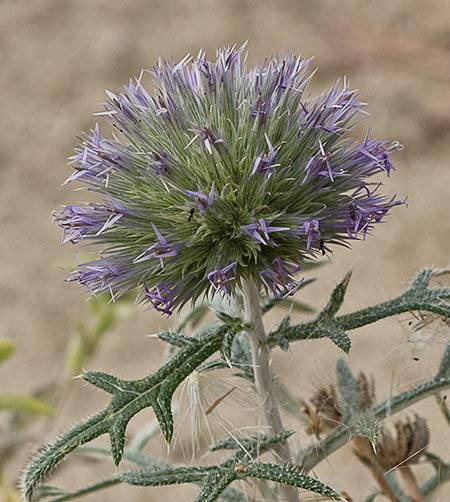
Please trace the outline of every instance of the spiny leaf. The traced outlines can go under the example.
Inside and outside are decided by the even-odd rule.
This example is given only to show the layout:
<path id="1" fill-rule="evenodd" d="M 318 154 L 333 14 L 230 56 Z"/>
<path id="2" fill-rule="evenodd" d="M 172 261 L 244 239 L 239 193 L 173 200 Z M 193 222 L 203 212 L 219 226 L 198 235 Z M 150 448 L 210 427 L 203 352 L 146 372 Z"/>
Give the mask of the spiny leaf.
<path id="1" fill-rule="evenodd" d="M 226 489 L 237 477 L 234 465 L 227 464 L 227 465 L 218 466 L 207 478 L 203 487 L 194 502 L 212 502 L 218 500 L 220 496 Z"/>
<path id="2" fill-rule="evenodd" d="M 273 481 L 278 483 L 292 486 L 310 491 L 330 498 L 333 500 L 344 500 L 337 492 L 317 479 L 313 478 L 302 473 L 298 466 L 282 466 L 271 463 L 259 464 L 261 463 L 251 463 L 246 467 L 245 476 Z"/>
<path id="3" fill-rule="evenodd" d="M 351 278 L 352 273 L 350 270 L 344 277 L 342 281 L 335 287 L 326 306 L 321 312 L 318 317 L 319 320 L 326 319 L 334 317 L 340 308 L 343 302 L 347 288 Z"/>
<path id="4" fill-rule="evenodd" d="M 347 354 L 349 353 L 351 346 L 351 342 L 350 338 L 347 333 L 338 326 L 324 327 L 324 332 L 325 336 L 329 338 L 336 346 Z"/>
<path id="5" fill-rule="evenodd" d="M 348 365 L 344 359 L 338 359 L 336 366 L 337 385 L 340 396 L 340 403 L 343 413 L 343 421 L 347 422 L 358 413 L 358 386 L 356 381 L 352 374 Z"/>
<path id="6" fill-rule="evenodd" d="M 399 296 L 385 302 L 359 310 L 355 312 L 334 317 L 334 313 L 339 306 L 345 289 L 347 278 L 333 291 L 332 298 L 327 306 L 316 319 L 292 326 L 286 322 L 282 324 L 268 336 L 267 342 L 270 347 L 279 345 L 279 340 L 284 339 L 288 341 L 305 340 L 323 338 L 327 336 L 327 330 L 332 326 L 338 326 L 345 332 L 370 324 L 382 319 L 406 312 L 417 311 L 433 312 L 450 320 L 450 288 L 431 288 L 427 286 L 430 272 L 427 270 L 420 273 L 413 282 L 412 286 Z"/>
<path id="7" fill-rule="evenodd" d="M 31 500 L 35 488 L 68 454 L 83 444 L 107 432 L 110 425 L 108 418 L 108 410 L 106 409 L 96 415 L 82 422 L 67 432 L 63 434 L 53 443 L 43 447 L 37 455 L 27 467 L 21 480 L 21 485 L 22 493 L 25 499 Z"/>
<path id="8" fill-rule="evenodd" d="M 112 395 L 116 394 L 117 392 L 121 392 L 125 391 L 124 385 L 124 381 L 113 375 L 108 374 L 103 372 L 95 371 L 91 371 L 83 374 L 83 379 L 87 382 L 104 391 Z"/>
<path id="9" fill-rule="evenodd" d="M 157 486 L 190 483 L 196 483 L 204 481 L 207 477 L 209 473 L 213 468 L 209 467 L 177 467 L 179 468 L 155 469 L 126 472 L 120 475 L 120 480 L 128 484 L 138 486 Z"/>
<path id="10" fill-rule="evenodd" d="M 173 394 L 181 382 L 210 356 L 221 348 L 224 336 L 229 330 L 228 326 L 222 325 L 208 331 L 199 342 L 183 348 L 154 374 L 140 380 L 127 381 L 99 372 L 91 372 L 84 375 L 85 380 L 113 395 L 110 404 L 102 411 L 61 436 L 56 442 L 45 447 L 33 460 L 27 468 L 22 479 L 23 495 L 30 500 L 35 487 L 66 455 L 82 445 L 105 433 L 110 433 L 113 454 L 115 463 L 119 464 L 123 453 L 124 435 L 127 425 L 131 418 L 144 408 L 153 407 L 162 431 L 167 441 L 171 440 L 173 428 L 173 421 L 171 409 L 171 402 Z"/>
<path id="11" fill-rule="evenodd" d="M 119 465 L 122 459 L 125 442 L 125 433 L 127 425 L 127 421 L 123 420 L 117 419 L 110 428 L 109 432 L 111 447 L 111 452 L 114 463 L 117 467 Z"/>
<path id="12" fill-rule="evenodd" d="M 444 378 L 450 376 L 450 344 L 448 344 L 444 352 L 436 378 Z"/>
<path id="13" fill-rule="evenodd" d="M 411 283 L 410 289 L 414 289 L 419 288 L 424 288 L 428 287 L 430 281 L 433 275 L 433 270 L 432 268 L 428 268 L 423 270 L 418 273 Z"/>
<path id="14" fill-rule="evenodd" d="M 121 481 L 118 476 L 113 476 L 115 477 L 108 478 L 74 491 L 61 491 L 54 487 L 46 487 L 47 489 L 43 491 L 39 490 L 36 494 L 36 500 L 40 500 L 42 498 L 53 497 L 47 500 L 47 502 L 65 502 L 76 499 L 94 492 L 119 484 Z"/>
<path id="15" fill-rule="evenodd" d="M 174 346 L 181 348 L 192 344 L 199 343 L 195 338 L 184 336 L 178 333 L 169 331 L 164 331 L 166 332 L 161 332 L 157 334 L 159 339 L 168 343 Z"/>

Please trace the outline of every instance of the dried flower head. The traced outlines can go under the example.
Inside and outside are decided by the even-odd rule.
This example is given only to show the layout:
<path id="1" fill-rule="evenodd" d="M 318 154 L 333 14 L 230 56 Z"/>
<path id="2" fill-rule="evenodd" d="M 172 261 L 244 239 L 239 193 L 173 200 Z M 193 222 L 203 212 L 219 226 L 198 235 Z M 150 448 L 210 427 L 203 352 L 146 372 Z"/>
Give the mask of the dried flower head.
<path id="1" fill-rule="evenodd" d="M 372 446 L 367 439 L 361 437 L 355 438 L 355 452 L 362 462 L 367 465 L 376 464 L 384 470 L 388 471 L 398 466 L 404 466 L 413 464 L 418 462 L 421 456 L 425 452 L 430 440 L 429 429 L 426 420 L 418 415 L 414 415 L 414 417 L 409 417 L 396 421 L 394 425 L 395 429 L 395 434 L 386 429 L 381 430 L 375 449 Z"/>
<path id="2" fill-rule="evenodd" d="M 365 118 L 364 105 L 344 79 L 314 99 L 305 98 L 305 91 L 312 75 L 309 71 L 310 61 L 290 54 L 267 59 L 260 65 L 248 70 L 244 46 L 220 49 L 215 60 L 209 61 L 202 50 L 195 59 L 187 56 L 176 64 L 160 60 L 151 73 L 154 79 L 154 91 L 148 92 L 141 81 L 144 73 L 117 93 L 107 92 L 108 99 L 101 113 L 118 132 L 109 139 L 101 136 L 97 125 L 82 141 L 71 160 L 75 170 L 67 182 L 78 181 L 100 196 L 101 201 L 81 206 L 67 206 L 54 217 L 63 230 L 63 242 L 88 241 L 101 247 L 95 260 L 80 264 L 71 276 L 94 294 L 109 290 L 112 295 L 118 295 L 138 286 L 141 298 L 168 315 L 190 300 L 209 294 L 231 295 L 245 277 L 254 279 L 268 292 L 279 296 L 295 292 L 294 276 L 305 261 L 313 259 L 332 245 L 348 245 L 351 240 L 362 239 L 401 201 L 381 195 L 381 184 L 370 179 L 381 172 L 389 176 L 393 168 L 389 155 L 399 144 L 370 138 L 368 133 L 362 141 L 355 140 L 351 134 L 355 125 Z"/>
<path id="3" fill-rule="evenodd" d="M 311 406 L 307 403 L 303 403 L 302 411 L 307 416 L 309 424 L 306 430 L 307 434 L 314 434 L 319 437 L 326 431 L 336 428 L 342 421 L 343 414 L 339 396 L 335 385 L 331 384 L 327 386 L 322 386 L 318 388 L 310 400 Z M 362 412 L 372 407 L 375 403 L 375 381 L 373 377 L 369 378 L 361 371 L 357 376 L 358 409 Z"/>

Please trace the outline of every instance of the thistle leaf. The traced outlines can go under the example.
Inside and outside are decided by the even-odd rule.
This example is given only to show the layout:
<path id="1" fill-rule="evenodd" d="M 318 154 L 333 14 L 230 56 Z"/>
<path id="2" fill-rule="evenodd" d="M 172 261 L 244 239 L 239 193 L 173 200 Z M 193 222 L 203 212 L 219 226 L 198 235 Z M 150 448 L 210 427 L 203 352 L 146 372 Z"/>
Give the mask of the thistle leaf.
<path id="1" fill-rule="evenodd" d="M 263 464 L 253 463 L 246 466 L 246 476 L 273 481 L 278 483 L 292 486 L 313 492 L 335 500 L 344 500 L 337 492 L 317 479 L 313 478 L 302 473 L 298 466 L 282 466 L 270 463 Z"/>
<path id="2" fill-rule="evenodd" d="M 178 333 L 170 331 L 166 331 L 157 334 L 159 339 L 168 343 L 174 346 L 182 348 L 192 344 L 199 343 L 195 338 L 184 336 Z"/>
<path id="3" fill-rule="evenodd" d="M 429 269 L 420 273 L 408 289 L 400 295 L 388 301 L 361 309 L 355 312 L 339 316 L 335 316 L 342 302 L 349 278 L 349 273 L 335 289 L 328 304 L 315 320 L 294 325 L 283 323 L 273 332 L 269 334 L 267 341 L 270 347 L 279 345 L 280 338 L 290 342 L 298 340 L 307 340 L 327 337 L 330 327 L 338 327 L 345 332 L 365 326 L 385 318 L 411 311 L 420 311 L 433 312 L 450 320 L 450 288 L 430 288 L 428 285 L 431 273 Z"/>
<path id="4" fill-rule="evenodd" d="M 221 495 L 226 489 L 236 478 L 236 473 L 233 465 L 227 465 L 213 471 L 207 478 L 203 487 L 194 502 L 212 502 L 218 500 Z"/>
<path id="5" fill-rule="evenodd" d="M 80 446 L 105 433 L 109 433 L 114 461 L 116 465 L 121 461 L 125 439 L 125 430 L 131 418 L 144 408 L 152 407 L 166 440 L 170 442 L 173 429 L 173 422 L 171 403 L 173 394 L 181 382 L 193 371 L 215 352 L 220 350 L 225 334 L 230 330 L 225 324 L 208 331 L 197 343 L 183 348 L 154 374 L 140 380 L 127 381 L 101 372 L 91 372 L 84 375 L 85 380 L 113 395 L 111 401 L 104 410 L 65 433 L 55 442 L 47 446 L 34 458 L 25 471 L 22 481 L 23 496 L 30 500 L 37 485 L 65 456 Z"/>
<path id="6" fill-rule="evenodd" d="M 349 353 L 351 346 L 351 340 L 348 334 L 338 326 L 331 326 L 324 328 L 324 332 L 325 336 L 329 338 L 336 346 L 347 354 Z"/>
<path id="7" fill-rule="evenodd" d="M 336 366 L 337 385 L 340 396 L 340 402 L 343 413 L 342 419 L 346 423 L 358 413 L 358 386 L 356 381 L 352 374 L 347 362 L 343 359 L 338 359 Z"/>
<path id="8" fill-rule="evenodd" d="M 158 486 L 188 483 L 196 483 L 204 481 L 207 477 L 209 472 L 212 468 L 208 467 L 177 467 L 179 468 L 155 469 L 126 472 L 120 475 L 120 480 L 128 484 L 138 486 Z"/>
<path id="9" fill-rule="evenodd" d="M 350 270 L 344 277 L 342 281 L 335 287 L 331 295 L 328 303 L 318 316 L 318 320 L 327 319 L 333 318 L 336 314 L 340 308 L 343 302 L 347 288 L 351 278 L 352 273 Z"/>
<path id="10" fill-rule="evenodd" d="M 450 344 L 448 344 L 443 354 L 439 369 L 436 377 L 437 379 L 449 377 L 450 375 Z"/>
<path id="11" fill-rule="evenodd" d="M 433 275 L 433 270 L 434 269 L 430 268 L 429 269 L 425 269 L 419 272 L 417 275 L 413 280 L 410 287 L 412 289 L 421 288 L 425 288 L 429 286 L 429 283 Z"/>

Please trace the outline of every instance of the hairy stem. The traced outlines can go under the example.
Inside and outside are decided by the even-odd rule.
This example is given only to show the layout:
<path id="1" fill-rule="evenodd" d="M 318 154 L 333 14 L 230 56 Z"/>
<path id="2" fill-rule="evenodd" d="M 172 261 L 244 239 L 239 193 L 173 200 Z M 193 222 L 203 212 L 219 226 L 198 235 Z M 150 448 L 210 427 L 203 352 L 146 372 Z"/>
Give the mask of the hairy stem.
<path id="1" fill-rule="evenodd" d="M 273 378 L 271 373 L 270 364 L 270 349 L 266 342 L 266 335 L 262 319 L 262 313 L 260 303 L 260 296 L 256 284 L 250 280 L 244 283 L 243 293 L 246 317 L 251 326 L 248 332 L 251 346 L 254 378 L 256 390 L 262 402 L 266 422 L 270 429 L 269 434 L 274 435 L 280 434 L 284 430 L 276 397 L 274 393 L 272 382 Z M 286 462 L 291 462 L 291 454 L 287 441 L 277 446 L 275 450 L 281 459 Z M 298 500 L 296 491 L 293 487 L 281 486 L 283 499 L 289 502 L 294 502 Z"/>
<path id="2" fill-rule="evenodd" d="M 409 465 L 404 465 L 399 470 L 400 474 L 403 480 L 403 485 L 404 483 L 406 493 L 412 498 L 413 502 L 425 502 L 425 499 L 423 493 L 420 488 L 417 482 L 416 478 Z"/>
<path id="3" fill-rule="evenodd" d="M 372 469 L 372 473 L 379 486 L 381 490 L 388 499 L 393 502 L 399 502 L 398 498 L 389 485 L 389 484 L 386 479 L 380 471 L 376 469 Z"/>

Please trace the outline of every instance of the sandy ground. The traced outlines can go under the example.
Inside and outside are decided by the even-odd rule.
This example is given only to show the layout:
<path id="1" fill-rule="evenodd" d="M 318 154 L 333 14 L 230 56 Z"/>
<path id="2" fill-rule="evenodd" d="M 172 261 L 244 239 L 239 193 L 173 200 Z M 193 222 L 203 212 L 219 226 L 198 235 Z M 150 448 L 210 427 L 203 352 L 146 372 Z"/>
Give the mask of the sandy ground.
<path id="1" fill-rule="evenodd" d="M 75 286 L 64 283 L 64 268 L 74 261 L 73 249 L 59 247 L 59 232 L 51 223 L 50 211 L 79 197 L 60 184 L 70 172 L 65 164 L 80 131 L 91 128 L 105 88 L 115 90 L 144 67 L 150 68 L 158 55 L 179 57 L 203 47 L 211 56 L 216 47 L 249 40 L 250 61 L 285 48 L 314 57 L 320 69 L 313 88 L 332 83 L 345 73 L 370 105 L 372 131 L 380 136 L 400 140 L 406 149 L 395 156 L 397 169 L 388 188 L 408 198 L 408 207 L 395 211 L 387 224 L 378 229 L 376 236 L 346 252 L 336 251 L 331 262 L 318 272 L 321 280 L 304 297 L 322 306 L 334 284 L 352 267 L 354 275 L 345 309 L 349 310 L 399 293 L 416 270 L 428 265 L 444 266 L 449 264 L 450 222 L 449 216 L 450 92 L 450 5 L 447 0 L 365 2 L 361 0 L 297 0 L 261 1 L 253 0 L 118 1 L 96 0 L 0 0 L 0 174 L 1 188 L 0 211 L 0 336 L 14 339 L 18 355 L 0 370 L 1 391 L 23 393 L 60 375 L 64 347 L 75 320 L 84 312 L 83 300 Z M 356 333 L 349 361 L 355 370 L 363 369 L 376 375 L 380 399 L 422 380 L 433 373 L 445 335 L 427 333 L 426 343 L 419 343 L 399 319 Z M 90 367 L 115 372 L 124 377 L 138 377 L 157 367 L 162 357 L 162 345 L 144 336 L 167 324 L 166 319 L 141 311 L 109 335 Z M 296 345 L 288 355 L 274 352 L 274 369 L 289 381 L 294 394 L 308 396 L 318 381 L 331 380 L 338 351 L 325 341 Z M 359 502 L 374 484 L 364 469 L 353 460 L 347 447 L 317 468 L 317 475 L 338 489 L 347 491 Z M 89 500 L 129 501 L 192 500 L 195 490 L 182 488 L 145 490 L 122 487 L 85 498 Z M 77 382 L 70 400 L 48 436 L 102 405 L 105 397 Z M 415 408 L 429 419 L 433 450 L 449 457 L 448 434 L 432 399 Z M 94 478 L 96 466 L 80 467 L 78 463 L 65 466 L 61 475 L 66 486 L 78 486 Z M 186 434 L 182 433 L 170 455 L 180 461 Z M 157 439 L 151 451 L 163 455 L 166 447 Z M 23 465 L 30 449 L 37 445 L 29 444 L 16 463 Z M 448 487 L 435 500 L 449 500 Z M 105 474 L 114 470 L 110 464 L 98 469 Z M 300 433 L 298 443 L 306 441 Z"/>

